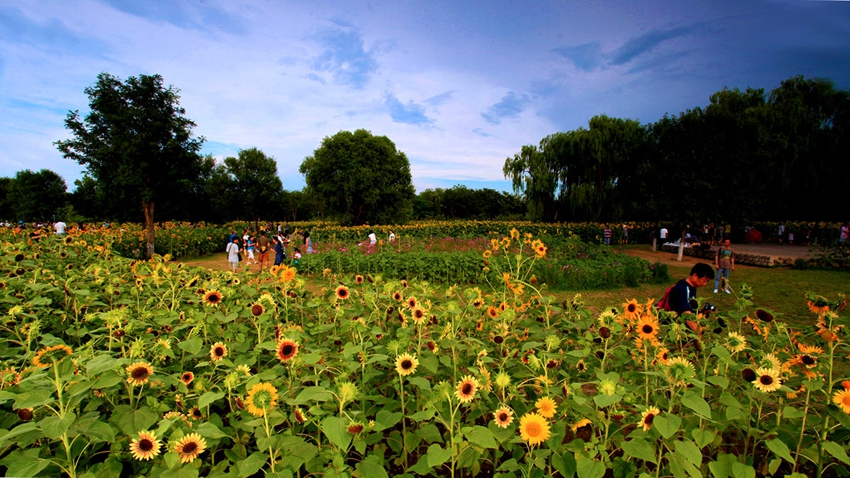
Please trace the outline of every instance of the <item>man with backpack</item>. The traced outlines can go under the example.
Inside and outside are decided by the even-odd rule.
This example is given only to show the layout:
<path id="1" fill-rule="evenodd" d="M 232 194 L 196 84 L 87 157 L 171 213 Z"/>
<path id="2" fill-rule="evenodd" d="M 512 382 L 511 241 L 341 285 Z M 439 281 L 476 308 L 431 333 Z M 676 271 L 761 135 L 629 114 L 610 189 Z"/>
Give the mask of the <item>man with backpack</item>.
<path id="1" fill-rule="evenodd" d="M 674 285 L 668 288 L 661 300 L 656 305 L 657 308 L 673 312 L 680 316 L 684 313 L 689 313 L 696 314 L 696 305 L 697 289 L 708 284 L 714 275 L 714 270 L 708 263 L 698 263 L 692 267 L 688 277 L 679 281 Z M 692 330 L 697 331 L 697 326 L 695 322 L 691 320 L 686 320 L 685 325 Z"/>

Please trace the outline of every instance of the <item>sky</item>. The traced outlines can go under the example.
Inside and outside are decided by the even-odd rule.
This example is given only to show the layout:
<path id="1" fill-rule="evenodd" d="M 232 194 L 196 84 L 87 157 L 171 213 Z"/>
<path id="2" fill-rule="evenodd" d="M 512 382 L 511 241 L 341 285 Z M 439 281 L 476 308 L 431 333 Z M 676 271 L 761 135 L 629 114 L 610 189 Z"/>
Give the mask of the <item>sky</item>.
<path id="1" fill-rule="evenodd" d="M 768 92 L 793 75 L 830 79 L 838 89 L 850 90 L 850 1 L 665 0 L 661 1 L 520 1 L 406 0 L 402 1 L 164 0 L 0 0 L 0 176 L 13 177 L 20 170 L 50 169 L 63 177 L 71 191 L 85 168 L 60 154 L 53 142 L 71 137 L 63 123 L 69 111 L 90 112 L 84 89 L 94 85 L 101 71 L 120 78 L 157 74 L 178 90 L 187 117 L 196 123 L 194 134 L 206 138 L 202 152 L 220 160 L 254 146 L 275 159 L 286 190 L 300 190 L 306 184 L 298 166 L 331 135 L 360 128 L 391 139 L 410 161 L 416 191 L 457 185 L 511 191 L 511 183 L 503 175 L 504 160 L 551 134 L 586 127 L 590 118 L 601 114 L 648 123 L 708 103 L 711 94 L 723 88 L 762 88 Z"/>

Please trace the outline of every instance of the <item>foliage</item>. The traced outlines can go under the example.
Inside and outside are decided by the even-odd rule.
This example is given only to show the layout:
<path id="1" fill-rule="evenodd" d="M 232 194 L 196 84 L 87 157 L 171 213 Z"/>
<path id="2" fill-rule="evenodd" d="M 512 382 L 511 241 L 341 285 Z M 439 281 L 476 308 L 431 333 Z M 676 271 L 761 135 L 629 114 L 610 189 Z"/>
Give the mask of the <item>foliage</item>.
<path id="1" fill-rule="evenodd" d="M 341 131 L 331 137 L 325 137 L 312 156 L 305 158 L 300 167 L 300 172 L 304 174 L 309 193 L 316 195 L 324 201 L 329 215 L 336 216 L 343 224 L 394 223 L 404 223 L 411 217 L 414 189 L 411 181 L 410 164 L 405 154 L 397 150 L 395 144 L 385 136 L 374 136 L 368 131 L 361 129 L 354 132 Z"/>
<path id="2" fill-rule="evenodd" d="M 178 90 L 171 86 L 165 89 L 161 75 L 131 77 L 124 81 L 106 73 L 101 73 L 95 85 L 84 90 L 89 99 L 90 112 L 82 121 L 77 110 L 69 113 L 64 123 L 74 138 L 54 143 L 66 158 L 72 159 L 86 167 L 105 201 L 101 205 L 113 217 L 125 217 L 135 211 L 143 211 L 147 232 L 146 258 L 154 253 L 154 210 L 157 203 L 192 190 L 200 177 L 202 160 L 198 152 L 204 139 L 192 138 L 193 122 L 184 116 L 186 111 L 179 105 Z"/>
<path id="3" fill-rule="evenodd" d="M 518 233 L 497 238 L 496 250 L 508 260 L 493 264 L 502 279 L 486 287 L 453 287 L 439 292 L 425 282 L 361 278 L 331 271 L 321 293 L 308 293 L 299 274 L 286 267 L 251 276 L 180 267 L 157 255 L 150 261 L 130 261 L 113 255 L 110 249 L 77 236 L 47 237 L 29 244 L 4 235 L 0 263 L 4 339 L 0 343 L 0 444 L 6 452 L 0 462 L 7 476 L 168 476 L 275 475 L 387 476 L 407 473 L 422 476 L 586 476 L 654 474 L 668 476 L 842 475 L 850 471 L 847 440 L 850 423 L 850 382 L 845 383 L 848 327 L 844 299 L 807 295 L 813 325 L 795 331 L 753 303 L 749 287 L 736 288 L 736 309 L 719 317 L 695 317 L 697 333 L 634 299 L 591 315 L 580 295 L 561 303 L 539 293 L 530 268 L 543 245 Z M 520 254 L 506 254 L 520 241 Z"/>
<path id="4" fill-rule="evenodd" d="M 67 198 L 67 187 L 64 179 L 55 172 L 45 169 L 35 172 L 28 169 L 18 172 L 9 184 L 6 200 L 6 204 L 10 211 L 11 215 L 10 219 L 14 219 L 26 221 L 53 221 L 58 210 L 65 205 Z"/>

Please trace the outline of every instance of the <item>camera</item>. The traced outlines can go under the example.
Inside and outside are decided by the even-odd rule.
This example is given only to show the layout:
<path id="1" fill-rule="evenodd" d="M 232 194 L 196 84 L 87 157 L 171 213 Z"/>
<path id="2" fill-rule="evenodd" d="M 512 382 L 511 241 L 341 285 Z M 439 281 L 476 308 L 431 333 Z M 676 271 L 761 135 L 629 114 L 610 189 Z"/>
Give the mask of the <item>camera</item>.
<path id="1" fill-rule="evenodd" d="M 703 315 L 707 316 L 711 313 L 715 311 L 716 311 L 716 306 L 715 306 L 707 301 L 703 306 L 703 307 L 700 311 Z"/>

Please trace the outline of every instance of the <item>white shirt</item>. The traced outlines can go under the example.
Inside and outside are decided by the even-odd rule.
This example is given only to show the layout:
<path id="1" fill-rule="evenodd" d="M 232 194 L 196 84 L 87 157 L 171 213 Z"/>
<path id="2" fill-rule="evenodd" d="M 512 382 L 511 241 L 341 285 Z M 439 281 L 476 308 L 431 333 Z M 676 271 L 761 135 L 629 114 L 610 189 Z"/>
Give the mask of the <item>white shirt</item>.
<path id="1" fill-rule="evenodd" d="M 662 228 L 660 231 L 660 238 L 663 239 L 667 239 L 668 235 L 668 231 L 666 228 Z"/>
<path id="2" fill-rule="evenodd" d="M 377 242 L 377 238 L 374 232 L 373 232 L 368 235 L 370 242 L 370 244 L 376 244 Z"/>
<path id="3" fill-rule="evenodd" d="M 64 222 L 60 221 L 54 224 L 54 229 L 56 234 L 63 234 L 65 233 L 66 225 Z"/>

